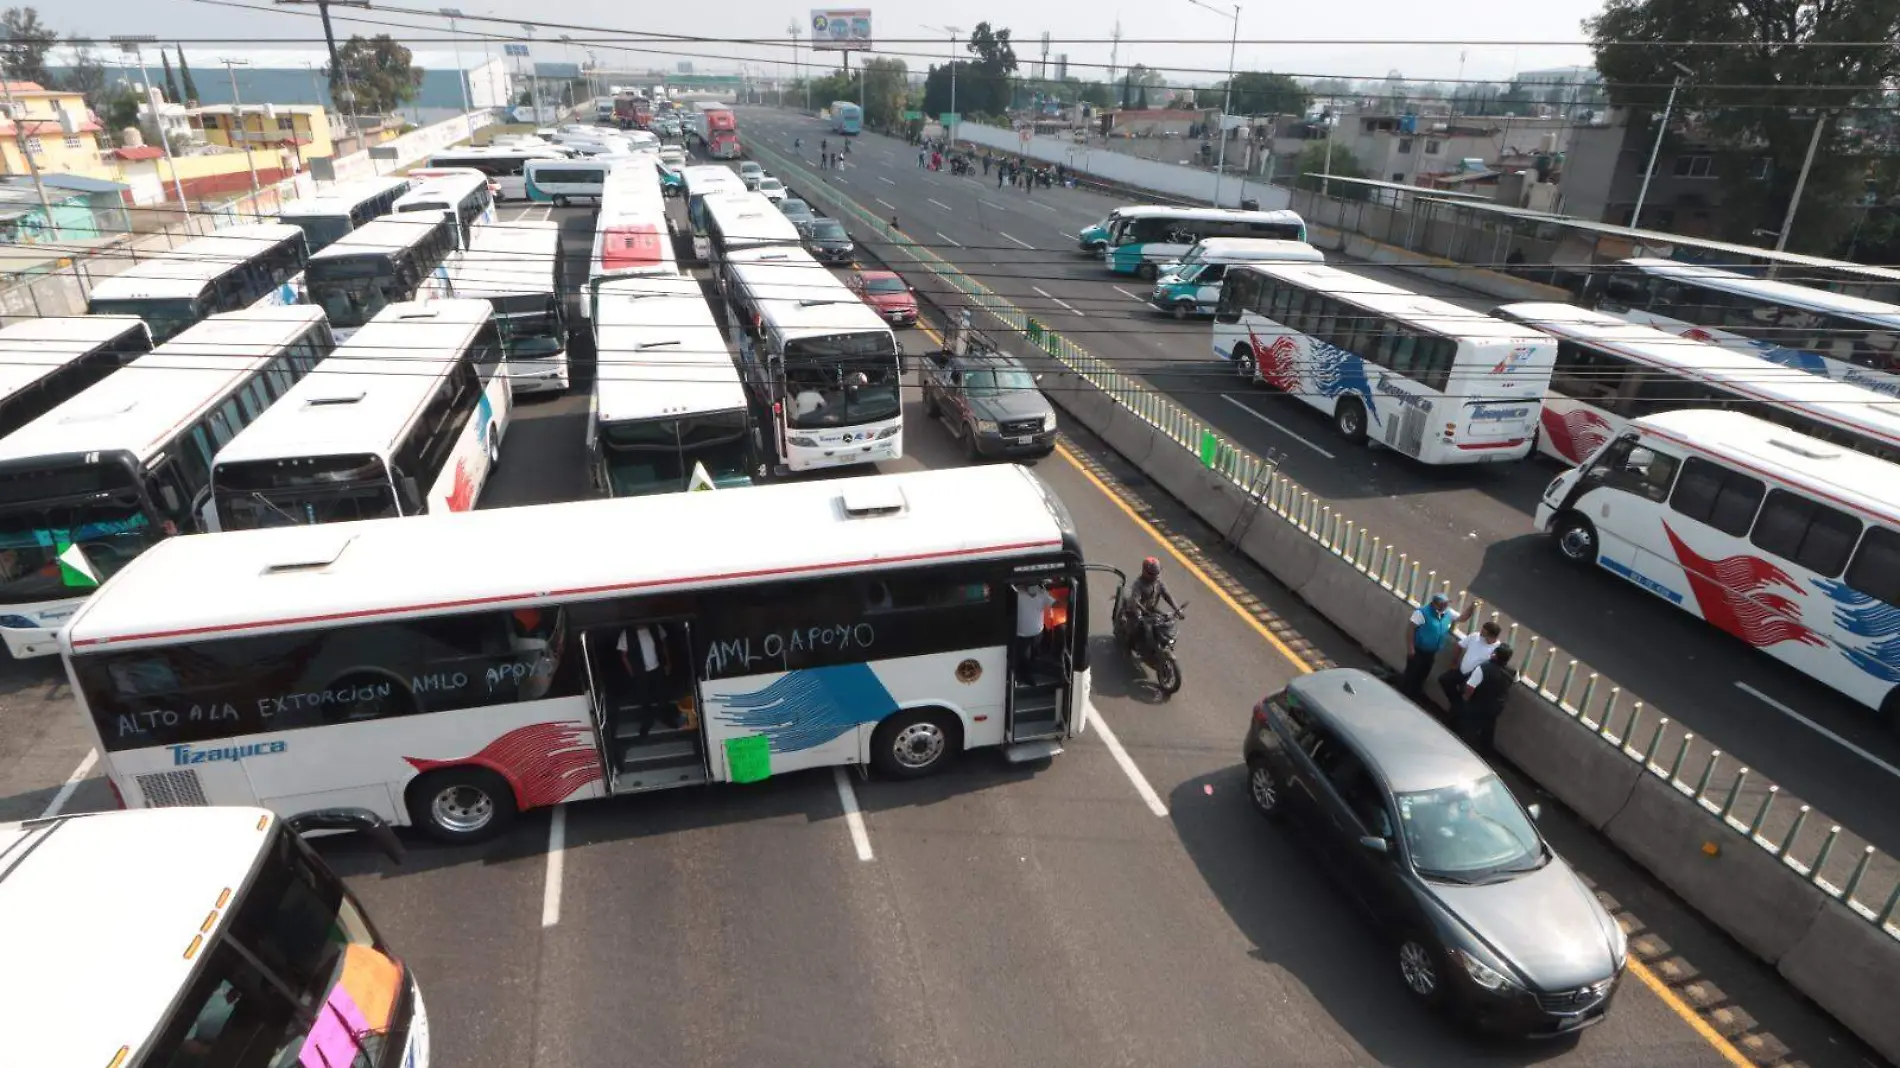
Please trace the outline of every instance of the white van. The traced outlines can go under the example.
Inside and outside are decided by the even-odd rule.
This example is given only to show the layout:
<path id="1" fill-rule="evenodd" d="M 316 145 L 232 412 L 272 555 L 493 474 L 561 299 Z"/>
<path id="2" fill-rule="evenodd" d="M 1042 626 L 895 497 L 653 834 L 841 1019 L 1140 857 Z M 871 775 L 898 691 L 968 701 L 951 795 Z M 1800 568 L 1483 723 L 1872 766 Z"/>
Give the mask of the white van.
<path id="1" fill-rule="evenodd" d="M 1218 303 L 1225 274 L 1229 265 L 1244 263 L 1325 263 L 1323 252 L 1304 242 L 1277 239 L 1209 238 L 1196 243 L 1179 262 L 1165 265 L 1156 280 L 1150 301 L 1158 310 L 1170 312 L 1181 319 L 1198 314 L 1212 314 Z"/>
<path id="2" fill-rule="evenodd" d="M 614 164 L 605 157 L 558 160 L 529 160 L 524 168 L 524 182 L 527 199 L 538 202 L 551 202 L 557 206 L 564 206 L 576 199 L 599 200 L 608 172 Z"/>

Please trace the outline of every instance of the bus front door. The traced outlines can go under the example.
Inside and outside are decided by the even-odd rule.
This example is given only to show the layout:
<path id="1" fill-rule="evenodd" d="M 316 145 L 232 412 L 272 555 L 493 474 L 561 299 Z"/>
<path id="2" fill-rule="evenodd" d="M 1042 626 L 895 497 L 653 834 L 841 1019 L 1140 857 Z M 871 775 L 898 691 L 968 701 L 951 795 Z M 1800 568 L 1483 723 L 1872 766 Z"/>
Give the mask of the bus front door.
<path id="1" fill-rule="evenodd" d="M 1073 667 L 1070 644 L 1073 585 L 1065 579 L 1012 585 L 1016 630 L 1010 655 L 1006 737 L 1011 744 L 1060 739 L 1067 733 L 1073 689 L 1070 683 Z M 1034 637 L 1020 637 L 1039 616 L 1040 628 Z"/>
<path id="2" fill-rule="evenodd" d="M 611 794 L 625 794 L 707 782 L 708 776 L 694 665 L 694 638 L 690 620 L 673 618 L 635 620 L 589 629 L 584 642 L 597 728 L 606 754 Z"/>

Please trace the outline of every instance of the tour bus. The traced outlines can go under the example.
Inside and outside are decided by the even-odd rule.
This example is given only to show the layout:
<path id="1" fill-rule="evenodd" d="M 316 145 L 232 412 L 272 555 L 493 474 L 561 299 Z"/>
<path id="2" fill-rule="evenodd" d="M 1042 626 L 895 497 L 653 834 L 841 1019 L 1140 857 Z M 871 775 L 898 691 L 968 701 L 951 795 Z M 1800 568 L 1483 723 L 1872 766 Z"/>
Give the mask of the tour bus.
<path id="1" fill-rule="evenodd" d="M 262 807 L 209 807 L 189 792 L 168 792 L 165 782 L 182 776 L 168 770 L 150 774 L 147 789 L 157 809 L 68 815 L 0 825 L 0 938 L 8 948 L 8 978 L 0 984 L 13 1025 L 0 1030 L 0 1064 L 27 1066 L 335 1065 L 427 1067 L 430 1054 L 429 1024 L 417 980 L 342 880 L 300 838 L 300 834 L 356 827 L 373 834 L 392 860 L 401 859 L 400 846 L 382 820 L 358 809 L 287 821 Z M 102 908 L 101 888 L 123 884 L 136 871 L 136 904 Z M 177 762 L 226 756 L 215 749 L 180 747 Z M 121 978 L 106 997 L 98 993 L 102 966 Z"/>
<path id="2" fill-rule="evenodd" d="M 501 333 L 507 358 L 506 368 L 511 394 L 566 391 L 570 382 L 566 345 L 565 262 L 560 250 L 560 223 L 551 220 L 502 222 L 475 232 L 474 244 L 449 271 L 444 281 L 430 280 L 419 293 L 427 297 L 480 299 L 489 302 Z"/>
<path id="3" fill-rule="evenodd" d="M 431 155 L 426 164 L 430 167 L 474 168 L 493 179 L 496 200 L 526 199 L 525 166 L 529 161 L 539 159 L 567 159 L 573 156 L 573 151 L 548 143 L 533 146 L 513 145 L 506 146 L 474 147 L 466 146 L 442 150 Z"/>
<path id="4" fill-rule="evenodd" d="M 1493 314 L 1553 335 L 1558 346 L 1550 393 L 1544 399 L 1538 450 L 1570 466 L 1583 463 L 1635 417 L 1678 408 L 1721 408 L 1737 411 L 1894 462 L 1900 462 L 1900 401 L 1862 387 L 1810 374 L 1734 350 L 1687 339 L 1599 312 L 1557 303 L 1524 303 L 1501 306 Z"/>
<path id="5" fill-rule="evenodd" d="M 1152 281 L 1166 263 L 1177 262 L 1199 241 L 1215 237 L 1250 238 L 1307 242 L 1307 229 L 1299 214 L 1289 210 L 1257 211 L 1215 208 L 1157 207 L 1125 211 L 1110 228 L 1103 251 L 1105 263 L 1115 273 L 1138 275 Z"/>
<path id="6" fill-rule="evenodd" d="M 149 328 L 137 317 L 96 315 L 27 318 L 0 329 L 0 437 L 19 429 L 153 349 Z"/>
<path id="7" fill-rule="evenodd" d="M 312 196 L 281 205 L 278 212 L 278 221 L 298 226 L 304 232 L 309 253 L 313 254 L 352 230 L 393 211 L 396 200 L 409 190 L 411 183 L 407 176 L 392 175 L 328 184 Z"/>
<path id="8" fill-rule="evenodd" d="M 591 316 L 595 287 L 606 279 L 648 276 L 673 276 L 679 274 L 666 206 L 655 172 L 636 161 L 616 165 L 607 176 L 597 217 L 589 270 L 588 289 L 581 306 L 583 315 Z"/>
<path id="9" fill-rule="evenodd" d="M 729 167 L 721 165 L 697 165 L 682 168 L 683 188 L 687 203 L 687 214 L 693 237 L 694 257 L 704 262 L 710 254 L 707 229 L 706 200 L 711 197 L 747 191 L 743 182 Z"/>
<path id="10" fill-rule="evenodd" d="M 575 199 L 600 200 L 607 173 L 615 166 L 613 161 L 601 158 L 585 158 L 569 160 L 530 160 L 523 171 L 527 199 L 538 202 L 550 202 L 557 206 L 565 206 Z"/>
<path id="11" fill-rule="evenodd" d="M 492 189 L 485 176 L 472 170 L 460 173 L 445 174 L 425 179 L 395 202 L 394 214 L 429 211 L 452 213 L 457 223 L 457 248 L 467 249 L 477 227 L 492 224 L 496 219 Z"/>
<path id="12" fill-rule="evenodd" d="M 937 772 L 963 750 L 1000 747 L 1007 760 L 1045 760 L 1088 724 L 1089 639 L 1085 562 L 1072 520 L 1054 490 L 1023 466 L 997 465 L 478 511 L 464 515 L 172 539 L 119 575 L 60 633 L 81 716 L 96 734 L 105 772 L 129 808 L 150 807 L 181 794 L 221 805 L 264 805 L 286 815 L 347 804 L 456 842 L 495 835 L 524 809 L 701 783 L 745 783 L 813 768 L 868 764 L 890 778 Z M 651 645 L 661 668 L 636 694 L 618 680 L 619 651 Z M 1036 602 L 1046 629 L 1017 659 L 1008 655 L 1022 597 Z M 242 753 L 242 760 L 180 762 L 208 749 Z"/>
<path id="13" fill-rule="evenodd" d="M 1531 452 L 1558 347 L 1550 335 L 1328 266 L 1253 264 L 1229 268 L 1212 332 L 1214 355 L 1232 362 L 1244 379 L 1278 388 L 1330 416 L 1342 437 L 1357 444 L 1371 440 L 1429 465 L 1520 460 Z"/>
<path id="14" fill-rule="evenodd" d="M 741 354 L 743 374 L 761 409 L 772 413 L 768 450 L 780 467 L 795 472 L 900 459 L 903 453 L 899 350 L 890 327 L 845 284 L 800 247 L 765 247 L 732 252 L 727 260 L 730 283 L 726 295 L 735 347 Z"/>
<path id="15" fill-rule="evenodd" d="M 472 510 L 499 457 L 511 406 L 499 329 L 488 303 L 478 300 L 430 300 L 391 305 L 337 350 L 333 359 L 293 387 L 282 401 L 216 451 L 211 480 L 216 509 L 213 529 L 226 531 Z"/>
<path id="16" fill-rule="evenodd" d="M 846 101 L 834 101 L 830 108 L 833 132 L 846 135 L 856 135 L 861 132 L 862 118 L 862 109 L 858 104 Z"/>
<path id="17" fill-rule="evenodd" d="M 155 543 L 173 534 L 197 532 L 209 515 L 211 463 L 216 452 L 330 353 L 335 344 L 320 308 L 303 305 L 259 308 L 211 317 L 0 440 L 0 636 L 15 659 L 57 652 L 55 635 L 90 591 Z"/>
<path id="18" fill-rule="evenodd" d="M 1623 260 L 1598 288 L 1593 281 L 1587 302 L 1604 311 L 1678 335 L 1730 347 L 1779 363 L 1900 397 L 1900 307 L 1785 282 L 1762 280 L 1721 270 L 1660 259 Z"/>
<path id="19" fill-rule="evenodd" d="M 1078 249 L 1082 254 L 1098 258 L 1107 249 L 1109 236 L 1122 218 L 1155 210 L 1166 210 L 1162 205 L 1133 205 L 1112 209 L 1101 221 L 1081 229 L 1077 235 Z"/>
<path id="20" fill-rule="evenodd" d="M 610 280 L 597 285 L 595 327 L 598 367 L 586 432 L 592 483 L 601 495 L 619 497 L 750 485 L 758 460 L 746 393 L 730 351 L 696 280 L 680 276 Z"/>
<path id="21" fill-rule="evenodd" d="M 1305 242 L 1265 239 L 1229 238 L 1210 238 L 1197 243 L 1179 262 L 1165 265 L 1156 280 L 1150 300 L 1157 310 L 1168 312 L 1180 320 L 1199 314 L 1212 314 L 1218 304 L 1225 273 L 1233 265 L 1245 263 L 1325 263 L 1324 254 Z"/>
<path id="22" fill-rule="evenodd" d="M 287 223 L 250 223 L 224 227 L 94 282 L 88 305 L 89 315 L 137 315 L 149 325 L 154 343 L 162 343 L 209 316 L 256 306 L 293 304 L 299 301 L 308 257 L 302 229 Z"/>
<path id="23" fill-rule="evenodd" d="M 714 279 L 723 291 L 728 282 L 726 264 L 731 254 L 743 250 L 773 247 L 801 247 L 802 236 L 796 224 L 760 192 L 738 192 L 728 195 L 714 196 L 704 202 L 708 248 L 707 259 Z"/>
<path id="24" fill-rule="evenodd" d="M 1892 641 L 1892 621 L 1900 611 L 1900 506 L 1893 502 L 1900 466 L 1736 411 L 1687 409 L 1647 415 L 1631 422 L 1586 464 L 1563 473 L 1547 487 L 1535 515 L 1536 528 L 1550 534 L 1561 555 L 1580 566 L 1598 566 L 1685 610 L 1877 712 L 1888 727 L 1900 727 L 1900 646 Z"/>
<path id="25" fill-rule="evenodd" d="M 305 275 L 309 301 L 323 308 L 340 341 L 345 339 L 391 304 L 413 300 L 426 279 L 434 276 L 437 285 L 443 284 L 457 258 L 458 226 L 446 212 L 420 211 L 395 215 L 371 223 L 338 240 L 312 259 Z"/>

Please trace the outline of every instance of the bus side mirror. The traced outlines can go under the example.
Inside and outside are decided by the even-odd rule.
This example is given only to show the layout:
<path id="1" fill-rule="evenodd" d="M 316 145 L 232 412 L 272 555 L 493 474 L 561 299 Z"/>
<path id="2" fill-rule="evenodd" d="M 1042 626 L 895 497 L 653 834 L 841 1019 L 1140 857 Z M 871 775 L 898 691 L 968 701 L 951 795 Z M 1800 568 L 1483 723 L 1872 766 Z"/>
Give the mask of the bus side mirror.
<path id="1" fill-rule="evenodd" d="M 366 809 L 356 808 L 334 808 L 302 813 L 287 820 L 289 828 L 301 837 L 307 837 L 316 832 L 351 831 L 364 833 L 392 863 L 401 864 L 405 858 L 405 850 L 392 829 L 376 814 Z"/>
<path id="2" fill-rule="evenodd" d="M 401 479 L 401 487 L 404 497 L 405 511 L 420 512 L 423 500 L 416 478 L 406 475 Z"/>

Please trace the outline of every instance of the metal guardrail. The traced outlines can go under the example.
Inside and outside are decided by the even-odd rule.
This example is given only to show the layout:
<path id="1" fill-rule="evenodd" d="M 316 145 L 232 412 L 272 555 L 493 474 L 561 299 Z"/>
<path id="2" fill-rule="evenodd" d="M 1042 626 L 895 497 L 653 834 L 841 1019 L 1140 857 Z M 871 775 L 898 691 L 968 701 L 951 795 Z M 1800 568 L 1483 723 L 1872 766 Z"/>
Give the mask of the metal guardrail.
<path id="1" fill-rule="evenodd" d="M 1625 707 L 1621 688 L 1590 672 L 1579 687 L 1578 660 L 1565 661 L 1557 647 L 1513 621 L 1506 626 L 1508 642 L 1526 651 L 1518 682 L 1566 714 L 1576 723 L 1717 818 L 1729 830 L 1775 857 L 1788 871 L 1850 907 L 1859 916 L 1900 941 L 1893 922 L 1900 907 L 1900 884 L 1892 859 L 1864 842 L 1839 883 L 1824 873 L 1845 859 L 1836 855 L 1844 829 L 1831 825 L 1812 852 L 1796 853 L 1812 811 L 1809 805 L 1781 798 L 1784 791 L 1741 766 L 1729 775 L 1725 789 L 1716 778 L 1724 755 L 1718 750 L 1691 761 L 1692 734 L 1681 735 L 1672 755 L 1663 750 L 1668 721 L 1637 700 Z M 782 179 L 796 176 L 799 190 L 917 264 L 996 320 L 1183 448 L 1198 455 L 1204 467 L 1226 479 L 1257 503 L 1308 535 L 1371 581 L 1409 604 L 1419 604 L 1432 590 L 1451 592 L 1435 571 L 1336 511 L 1260 457 L 1218 434 L 1209 424 L 1044 325 L 882 219 L 851 201 L 822 177 L 754 142 L 747 152 L 764 159 Z M 1891 885 L 1874 908 L 1860 898 L 1876 865 Z M 1778 805 L 1797 804 L 1793 820 L 1779 836 L 1768 833 L 1770 817 Z M 1760 799 L 1747 813 L 1741 801 L 1758 790 Z"/>

